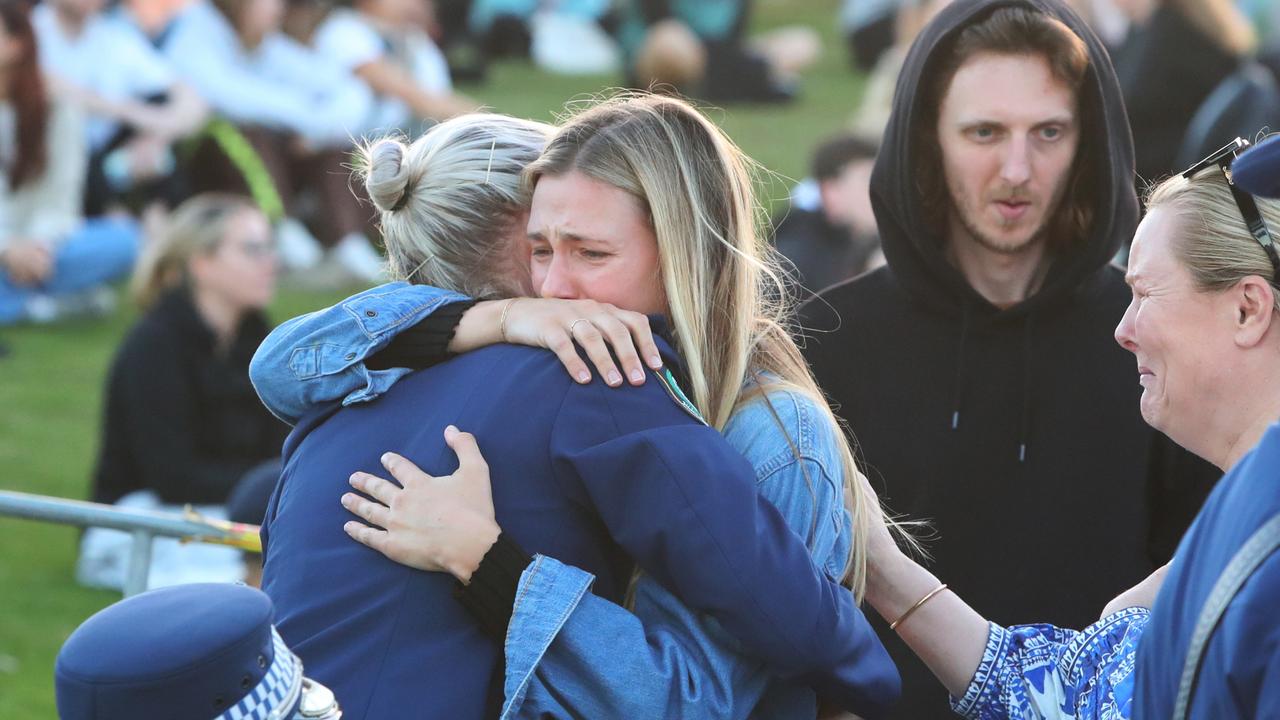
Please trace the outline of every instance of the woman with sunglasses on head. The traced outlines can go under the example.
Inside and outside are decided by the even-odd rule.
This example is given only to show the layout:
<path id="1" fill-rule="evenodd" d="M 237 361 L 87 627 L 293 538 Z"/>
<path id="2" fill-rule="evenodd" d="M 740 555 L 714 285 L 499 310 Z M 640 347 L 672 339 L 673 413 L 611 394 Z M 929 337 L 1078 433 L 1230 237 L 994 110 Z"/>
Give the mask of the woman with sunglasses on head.
<path id="1" fill-rule="evenodd" d="M 1231 169 L 1235 156 L 1249 144 L 1239 139 L 1203 163 L 1157 188 L 1150 200 L 1151 211 L 1135 239 L 1129 275 L 1135 298 L 1115 334 L 1118 341 L 1138 358 L 1144 419 L 1179 443 L 1227 471 L 1181 542 L 1147 627 L 1137 660 L 1135 718 L 1280 718 L 1280 622 L 1275 611 L 1280 584 L 1280 428 L 1280 386 L 1274 381 L 1280 372 L 1280 258 L 1275 245 L 1280 229 L 1280 201 L 1256 198 L 1233 183 Z M 1274 139 L 1257 150 L 1276 151 Z"/>
<path id="2" fill-rule="evenodd" d="M 1128 276 L 1134 299 L 1116 331 L 1117 341 L 1137 357 L 1143 416 L 1149 423 L 1227 472 L 1182 542 L 1173 562 L 1111 602 L 1096 624 L 1078 632 L 1043 624 L 1005 627 L 989 622 L 898 548 L 883 523 L 874 523 L 868 539 L 867 600 L 930 667 L 953 696 L 953 709 L 969 718 L 1068 718 L 1106 720 L 1134 718 L 1280 718 L 1280 627 L 1274 600 L 1280 589 L 1280 428 L 1280 386 L 1273 381 L 1280 372 L 1280 258 L 1275 255 L 1270 228 L 1280 228 L 1280 201 L 1257 199 L 1231 185 L 1227 170 L 1242 141 L 1154 189 L 1148 200 L 1149 213 L 1137 231 Z M 357 486 L 374 488 L 390 509 L 353 505 L 366 520 L 376 516 L 387 530 L 353 526 L 349 532 L 388 555 L 426 569 L 442 569 L 441 558 L 484 537 L 485 518 L 491 518 L 485 472 L 465 459 L 454 477 L 433 479 L 398 458 L 389 468 L 405 489 L 366 477 Z M 426 526 L 419 512 L 428 502 L 459 520 L 443 529 Z"/>
<path id="3" fill-rule="evenodd" d="M 373 146 L 366 185 L 382 214 L 394 275 L 449 284 L 461 265 L 502 257 L 528 262 L 532 242 L 532 283 L 546 299 L 518 298 L 475 304 L 454 317 L 440 336 L 453 351 L 508 340 L 555 346 L 576 374 L 587 370 L 568 338 L 601 349 L 600 337 L 610 337 L 633 384 L 666 384 L 655 374 L 645 379 L 641 356 L 651 367 L 645 312 L 667 318 L 680 356 L 667 364 L 685 376 L 688 399 L 673 382 L 665 388 L 692 413 L 700 413 L 753 467 L 755 487 L 783 513 L 792 540 L 801 539 L 824 576 L 860 587 L 862 514 L 880 512 L 874 497 L 856 484 L 850 450 L 765 294 L 776 279 L 756 227 L 748 162 L 716 127 L 682 101 L 651 96 L 617 98 L 583 111 L 561 128 L 525 172 L 527 207 L 512 200 L 512 246 L 491 247 L 499 231 L 476 236 L 441 226 L 430 218 L 500 219 L 499 213 L 460 212 L 473 203 L 464 196 L 487 193 L 512 179 L 511 143 L 500 138 L 479 144 L 481 162 L 454 169 L 449 149 L 437 141 L 475 119 L 464 116 L 435 127 L 406 151 L 386 142 Z M 506 700 L 511 716 L 659 717 L 741 717 L 755 709 L 767 717 L 814 716 L 817 697 L 800 679 L 782 680 L 707 615 L 690 608 L 646 573 L 634 585 L 634 614 L 585 592 L 590 581 L 582 572 L 543 557 L 500 576 L 498 598 L 477 597 L 491 582 L 470 582 L 472 601 L 502 615 L 497 637 L 506 641 Z M 381 353 L 392 352 L 419 368 L 442 358 L 395 344 L 415 334 L 408 326 L 440 291 L 402 285 L 375 289 L 337 307 L 283 324 L 256 355 L 252 374 L 263 399 L 283 416 L 298 417 L 323 400 L 362 401 L 379 395 L 394 378 Z M 861 709 L 870 717 L 883 713 L 883 668 L 867 664 L 858 682 L 871 690 Z M 447 564 L 467 581 L 494 540 L 458 553 Z M 313 347 L 336 361 L 318 374 L 304 371 L 302 383 L 291 359 Z M 606 349 L 593 359 L 610 385 L 624 384 Z M 510 288 L 530 287 L 529 269 L 512 262 Z M 475 441 L 455 435 L 450 442 L 464 458 L 476 459 Z M 787 635 L 822 623 L 813 617 L 777 626 Z M 726 602 L 769 602 L 721 585 Z M 735 500 L 725 496 L 715 512 L 737 516 Z M 723 487 L 723 479 L 703 475 L 696 482 L 705 487 Z M 654 511 L 638 501 L 626 513 L 641 516 Z M 460 205 L 427 213 L 445 196 Z M 666 558 L 670 565 L 705 562 L 696 557 Z M 851 639 L 843 635 L 820 643 L 836 647 Z M 361 329 L 366 316 L 378 330 L 371 336 Z M 779 576 L 770 581 L 782 587 L 798 579 Z M 520 597 L 541 599 L 512 607 L 518 589 Z M 367 487 L 373 497 L 383 496 L 385 486 Z"/>

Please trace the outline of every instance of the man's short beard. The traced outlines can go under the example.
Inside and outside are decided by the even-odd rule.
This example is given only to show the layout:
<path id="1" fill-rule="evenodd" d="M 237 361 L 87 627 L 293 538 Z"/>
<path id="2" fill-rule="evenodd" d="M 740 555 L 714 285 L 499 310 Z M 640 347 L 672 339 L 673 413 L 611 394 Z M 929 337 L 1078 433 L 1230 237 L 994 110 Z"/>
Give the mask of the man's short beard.
<path id="1" fill-rule="evenodd" d="M 1002 255 L 1016 255 L 1022 252 L 1047 236 L 1051 218 L 1046 217 L 1027 239 L 1016 244 L 1002 243 L 988 236 L 975 226 L 964 213 L 955 211 L 962 225 L 977 244 L 990 252 Z"/>
<path id="2" fill-rule="evenodd" d="M 1063 196 L 1054 199 L 1052 208 L 1042 219 L 1039 226 L 1023 241 L 1016 244 L 1002 243 L 983 233 L 957 205 L 954 197 L 949 194 L 948 201 L 951 205 L 951 211 L 959 220 L 962 226 L 978 245 L 990 252 L 1002 255 L 1017 255 L 1040 242 L 1046 241 L 1049 237 L 1058 215 L 1062 210 Z"/>

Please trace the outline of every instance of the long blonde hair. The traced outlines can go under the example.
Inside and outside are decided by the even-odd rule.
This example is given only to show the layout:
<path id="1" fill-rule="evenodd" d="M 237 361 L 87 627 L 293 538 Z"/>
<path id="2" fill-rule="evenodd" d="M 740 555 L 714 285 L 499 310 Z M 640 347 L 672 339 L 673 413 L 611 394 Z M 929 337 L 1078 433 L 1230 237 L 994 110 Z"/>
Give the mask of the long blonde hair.
<path id="1" fill-rule="evenodd" d="M 138 305 L 144 309 L 149 307 L 167 290 L 186 285 L 190 282 L 188 266 L 190 259 L 198 254 L 208 254 L 215 251 L 226 236 L 230 219 L 245 211 L 260 212 L 249 198 L 230 194 L 206 193 L 189 198 L 177 208 L 166 222 L 163 232 L 146 246 L 138 259 L 131 282 L 131 292 Z"/>
<path id="2" fill-rule="evenodd" d="M 508 232 L 527 207 L 521 188 L 521 176 L 526 166 L 538 157 L 554 129 L 551 125 L 494 114 L 476 113 L 454 118 L 437 125 L 407 146 L 400 138 L 387 138 L 367 144 L 357 156 L 357 172 L 379 212 L 391 279 L 457 290 L 481 299 L 526 294 L 526 288 L 514 281 Z"/>
<path id="3" fill-rule="evenodd" d="M 716 125 L 683 100 L 630 92 L 600 102 L 566 121 L 539 159 L 526 170 L 526 189 L 531 192 L 540 177 L 576 171 L 625 191 L 642 202 L 657 239 L 663 283 L 676 344 L 687 365 L 692 400 L 712 427 L 722 431 L 734 412 L 745 403 L 770 391 L 791 390 L 810 398 L 836 430 L 847 506 L 853 519 L 853 538 L 845 579 L 860 600 L 865 589 L 867 528 L 873 513 L 881 512 L 878 502 L 859 481 L 851 447 L 824 398 L 787 327 L 786 294 L 774 253 L 760 232 L 764 210 L 755 202 L 753 164 Z"/>

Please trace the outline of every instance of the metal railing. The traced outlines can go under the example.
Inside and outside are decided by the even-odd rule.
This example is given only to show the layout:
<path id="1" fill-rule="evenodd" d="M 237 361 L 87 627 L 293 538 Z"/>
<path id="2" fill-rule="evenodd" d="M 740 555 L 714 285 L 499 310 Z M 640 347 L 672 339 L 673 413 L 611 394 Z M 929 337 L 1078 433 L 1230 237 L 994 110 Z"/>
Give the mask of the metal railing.
<path id="1" fill-rule="evenodd" d="M 105 504 L 11 491 L 0 491 L 0 516 L 5 516 L 86 527 L 101 527 L 129 532 L 132 536 L 131 553 L 123 590 L 126 597 L 145 591 L 151 561 L 152 539 L 157 536 L 178 538 L 184 542 L 198 542 L 227 545 L 251 552 L 262 552 L 257 526 L 205 518 L 188 507 L 182 514 L 176 513 L 125 508 Z"/>

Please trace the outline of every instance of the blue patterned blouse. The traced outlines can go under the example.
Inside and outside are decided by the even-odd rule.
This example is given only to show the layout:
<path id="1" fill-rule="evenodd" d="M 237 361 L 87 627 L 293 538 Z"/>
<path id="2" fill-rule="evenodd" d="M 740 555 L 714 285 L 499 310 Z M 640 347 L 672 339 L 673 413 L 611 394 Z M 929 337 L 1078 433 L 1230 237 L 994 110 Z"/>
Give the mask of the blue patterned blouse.
<path id="1" fill-rule="evenodd" d="M 1079 632 L 1041 624 L 1004 627 L 992 623 L 982 661 L 962 698 L 952 698 L 952 708 L 964 717 L 978 720 L 1127 720 L 1131 717 L 1134 694 L 1134 671 L 1138 644 L 1151 613 L 1146 608 L 1130 608 L 1108 616 Z"/>

